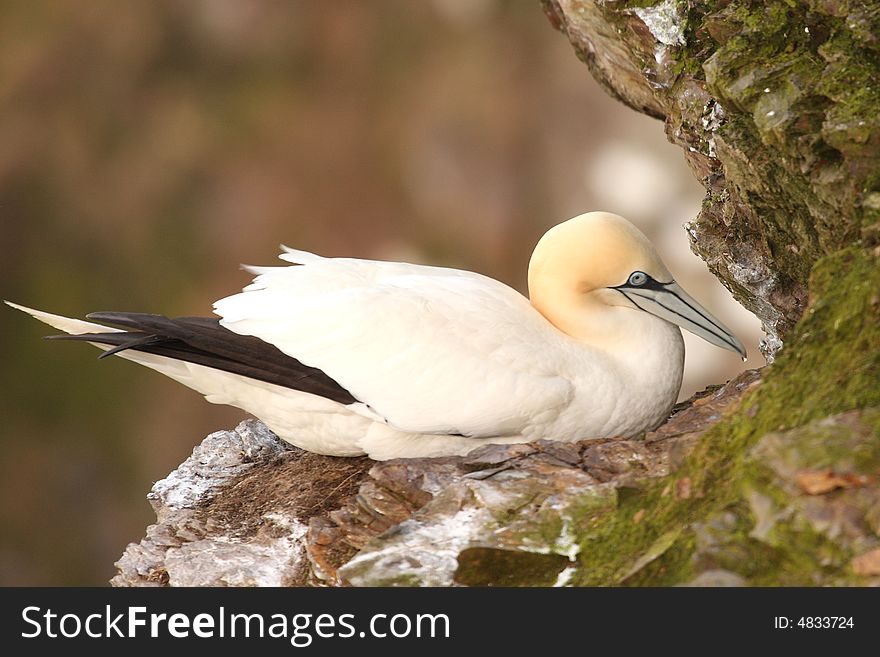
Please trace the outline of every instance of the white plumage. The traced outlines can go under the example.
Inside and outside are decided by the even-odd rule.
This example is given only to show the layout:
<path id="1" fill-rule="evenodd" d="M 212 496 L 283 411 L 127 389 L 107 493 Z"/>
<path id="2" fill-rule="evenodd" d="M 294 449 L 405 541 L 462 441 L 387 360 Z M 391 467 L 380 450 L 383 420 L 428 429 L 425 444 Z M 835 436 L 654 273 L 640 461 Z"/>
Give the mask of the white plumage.
<path id="1" fill-rule="evenodd" d="M 521 442 L 544 438 L 562 440 L 633 435 L 657 425 L 667 416 L 680 388 L 684 352 L 680 331 L 668 318 L 729 349 L 743 351 L 736 339 L 702 308 L 680 312 L 697 304 L 676 286 L 643 235 L 623 219 L 604 213 L 589 213 L 552 229 L 535 251 L 530 268 L 531 301 L 511 288 L 481 274 L 445 268 L 344 258 L 327 258 L 287 248 L 281 257 L 293 266 L 247 268 L 257 276 L 242 292 L 214 303 L 221 326 L 238 335 L 257 337 L 305 365 L 322 371 L 357 401 L 345 403 L 227 371 L 130 348 L 117 354 L 152 368 L 202 393 L 211 402 L 237 406 L 259 417 L 283 439 L 310 451 L 341 456 L 367 454 L 376 459 L 461 454 L 487 442 Z M 70 334 L 100 334 L 119 330 L 15 306 Z M 638 272 L 657 285 L 629 285 Z"/>

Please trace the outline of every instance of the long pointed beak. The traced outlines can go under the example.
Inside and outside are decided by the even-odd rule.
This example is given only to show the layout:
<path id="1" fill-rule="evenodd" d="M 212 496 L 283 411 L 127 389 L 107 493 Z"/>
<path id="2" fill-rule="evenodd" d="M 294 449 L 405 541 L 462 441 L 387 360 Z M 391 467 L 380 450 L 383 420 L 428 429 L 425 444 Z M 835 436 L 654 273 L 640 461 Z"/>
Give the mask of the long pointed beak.
<path id="1" fill-rule="evenodd" d="M 687 330 L 715 345 L 737 353 L 745 360 L 747 355 L 745 348 L 732 332 L 691 297 L 674 281 L 667 283 L 661 283 L 651 280 L 650 284 L 640 287 L 625 285 L 616 288 L 640 309 L 666 320 Z"/>

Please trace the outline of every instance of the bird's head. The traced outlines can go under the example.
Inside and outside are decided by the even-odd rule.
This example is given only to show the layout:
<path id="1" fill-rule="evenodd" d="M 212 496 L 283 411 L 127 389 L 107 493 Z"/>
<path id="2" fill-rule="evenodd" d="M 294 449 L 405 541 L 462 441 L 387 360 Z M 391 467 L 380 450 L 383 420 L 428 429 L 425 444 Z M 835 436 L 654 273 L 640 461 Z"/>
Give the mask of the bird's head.
<path id="1" fill-rule="evenodd" d="M 678 285 L 650 242 L 635 226 L 620 216 L 604 212 L 589 212 L 552 227 L 537 244 L 529 264 L 529 290 L 532 304 L 559 329 L 575 337 L 602 339 L 603 332 L 611 336 L 625 328 L 629 311 L 646 312 L 688 330 L 711 343 L 746 357 L 745 348 L 733 333 L 699 304 Z"/>

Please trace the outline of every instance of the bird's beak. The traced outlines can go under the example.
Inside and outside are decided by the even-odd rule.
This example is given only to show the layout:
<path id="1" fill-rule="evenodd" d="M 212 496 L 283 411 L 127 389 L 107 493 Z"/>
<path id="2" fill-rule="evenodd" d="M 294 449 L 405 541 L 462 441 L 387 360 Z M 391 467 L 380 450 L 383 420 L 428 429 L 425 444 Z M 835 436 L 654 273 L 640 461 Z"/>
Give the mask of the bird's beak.
<path id="1" fill-rule="evenodd" d="M 745 348 L 732 332 L 706 310 L 680 287 L 676 282 L 661 283 L 651 279 L 647 285 L 640 286 L 624 285 L 616 288 L 640 309 L 675 324 L 720 347 L 737 353 L 745 360 L 747 355 Z"/>

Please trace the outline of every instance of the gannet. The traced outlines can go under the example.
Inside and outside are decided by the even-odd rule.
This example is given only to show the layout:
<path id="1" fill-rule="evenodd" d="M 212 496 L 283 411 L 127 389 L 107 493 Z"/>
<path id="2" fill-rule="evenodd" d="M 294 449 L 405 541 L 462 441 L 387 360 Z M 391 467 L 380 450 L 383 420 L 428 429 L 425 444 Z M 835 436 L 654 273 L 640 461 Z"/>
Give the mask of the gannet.
<path id="1" fill-rule="evenodd" d="M 237 407 L 259 418 L 283 440 L 308 451 L 337 456 L 367 455 L 375 460 L 464 454 L 485 443 L 517 443 L 545 439 L 568 441 L 591 438 L 631 437 L 656 427 L 668 417 L 680 389 L 685 358 L 681 327 L 722 348 L 747 355 L 739 340 L 677 284 L 647 238 L 625 218 L 605 212 L 588 212 L 551 228 L 536 245 L 528 269 L 529 299 L 497 280 L 473 272 L 441 267 L 348 258 L 328 258 L 282 246 L 285 267 L 244 267 L 256 277 L 240 292 L 214 303 L 216 318 L 190 317 L 170 319 L 160 315 L 123 312 L 92 312 L 86 322 L 7 303 L 68 334 L 49 337 L 85 340 L 105 351 L 156 370 L 202 394 L 209 402 Z"/>

